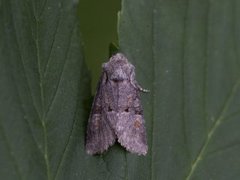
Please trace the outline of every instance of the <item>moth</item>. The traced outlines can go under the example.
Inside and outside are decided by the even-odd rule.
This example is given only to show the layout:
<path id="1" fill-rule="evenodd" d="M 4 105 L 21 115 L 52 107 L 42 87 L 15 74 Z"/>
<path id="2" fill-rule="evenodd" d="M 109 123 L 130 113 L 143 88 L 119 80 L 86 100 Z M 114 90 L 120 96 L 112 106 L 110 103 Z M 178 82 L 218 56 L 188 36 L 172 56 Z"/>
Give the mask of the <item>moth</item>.
<path id="1" fill-rule="evenodd" d="M 91 155 L 103 153 L 106 150 L 117 141 L 130 152 L 140 155 L 146 155 L 148 148 L 146 134 L 145 123 L 143 115 L 143 109 L 140 100 L 140 92 L 149 92 L 139 85 L 135 79 L 135 68 L 122 53 L 117 53 L 110 58 L 109 62 L 103 64 L 101 77 L 97 87 L 97 91 L 93 103 L 88 123 L 86 142 L 86 152 Z"/>

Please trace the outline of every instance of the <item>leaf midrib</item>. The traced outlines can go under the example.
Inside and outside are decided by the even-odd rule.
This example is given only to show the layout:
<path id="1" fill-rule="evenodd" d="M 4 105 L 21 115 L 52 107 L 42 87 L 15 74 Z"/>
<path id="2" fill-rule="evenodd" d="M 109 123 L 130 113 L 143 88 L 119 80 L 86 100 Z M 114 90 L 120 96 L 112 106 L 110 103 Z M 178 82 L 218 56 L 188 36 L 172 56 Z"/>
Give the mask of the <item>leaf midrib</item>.
<path id="1" fill-rule="evenodd" d="M 32 7 L 34 12 L 34 17 L 33 15 L 35 22 L 36 28 L 36 32 L 35 45 L 37 53 L 37 61 L 39 77 L 39 82 L 41 101 L 42 116 L 39 116 L 40 122 L 41 120 L 41 125 L 43 130 L 44 146 L 44 159 L 46 167 L 47 175 L 47 179 L 50 180 L 51 178 L 50 167 L 48 153 L 48 142 L 47 131 L 47 127 L 45 121 L 45 113 L 44 100 L 43 83 L 43 76 L 41 72 L 40 54 L 39 43 L 39 19 L 36 14 L 34 7 Z M 34 5 L 34 3 L 32 0 L 32 5 Z M 44 4 L 43 11 L 45 7 L 45 5 Z"/>

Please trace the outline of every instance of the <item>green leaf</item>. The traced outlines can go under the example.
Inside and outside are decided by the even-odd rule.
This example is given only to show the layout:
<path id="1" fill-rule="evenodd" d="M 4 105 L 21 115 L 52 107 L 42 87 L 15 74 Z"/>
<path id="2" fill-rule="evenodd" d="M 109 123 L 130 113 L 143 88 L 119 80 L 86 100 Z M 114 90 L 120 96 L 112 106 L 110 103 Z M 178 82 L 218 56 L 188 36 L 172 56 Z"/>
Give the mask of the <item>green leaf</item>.
<path id="1" fill-rule="evenodd" d="M 87 120 L 89 108 L 90 88 L 89 76 L 83 59 L 77 14 L 78 4 L 76 0 L 65 0 L 59 1 L 55 0 L 37 1 L 1 0 L 0 5 L 0 77 L 0 151 L 1 156 L 0 167 L 0 173 L 1 179 L 27 179 L 32 180 L 37 179 L 41 180 L 46 179 L 78 179 L 86 172 L 81 172 L 85 167 L 82 162 L 85 156 L 84 147 L 85 125 Z"/>
<path id="2" fill-rule="evenodd" d="M 203 180 L 210 179 L 239 179 L 240 175 L 240 125 L 239 121 L 240 115 L 240 59 L 240 25 L 239 21 L 240 15 L 240 2 L 230 0 L 161 0 L 157 1 L 151 0 L 123 0 L 122 8 L 119 25 L 119 39 L 120 47 L 136 67 L 138 81 L 145 88 L 151 89 L 150 95 L 143 95 L 143 101 L 148 137 L 149 151 L 146 157 L 138 157 L 127 153 L 125 179 L 149 179 L 174 180 L 178 179 L 193 180 L 199 179 Z"/>
<path id="3" fill-rule="evenodd" d="M 120 48 L 136 67 L 138 81 L 144 88 L 152 90 L 149 94 L 143 94 L 142 99 L 147 129 L 149 150 L 147 156 L 138 156 L 125 151 L 121 146 L 115 145 L 102 155 L 98 156 L 90 156 L 85 153 L 84 146 L 85 131 L 90 107 L 90 83 L 82 52 L 77 13 L 78 5 L 77 0 L 38 0 L 34 1 L 0 0 L 0 135 L 0 179 L 46 179 L 50 180 L 57 179 L 144 179 L 179 180 L 212 179 L 240 179 L 240 131 L 239 114 L 240 102 L 240 64 L 239 60 L 240 50 L 240 25 L 238 20 L 240 16 L 240 2 L 229 0 L 161 0 L 157 1 L 149 0 L 123 0 L 122 9 L 119 15 L 119 34 Z"/>

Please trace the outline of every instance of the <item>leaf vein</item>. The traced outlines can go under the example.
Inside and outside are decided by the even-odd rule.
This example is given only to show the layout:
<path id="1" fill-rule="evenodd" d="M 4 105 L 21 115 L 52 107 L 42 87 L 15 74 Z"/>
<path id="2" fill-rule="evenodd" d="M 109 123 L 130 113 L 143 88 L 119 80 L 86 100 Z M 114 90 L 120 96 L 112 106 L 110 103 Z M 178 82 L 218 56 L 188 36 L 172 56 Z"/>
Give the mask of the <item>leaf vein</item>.
<path id="1" fill-rule="evenodd" d="M 16 90 L 21 106 L 22 110 L 24 114 L 24 117 L 26 117 L 26 118 L 23 118 L 27 124 L 30 130 L 33 140 L 38 148 L 40 152 L 42 152 L 40 146 L 40 145 L 35 138 L 34 133 L 33 135 L 33 131 L 32 129 L 29 121 L 27 117 L 27 114 L 24 110 L 24 107 L 22 106 L 23 102 L 21 98 L 19 90 L 16 82 L 14 78 L 13 81 L 15 85 Z"/>
<path id="2" fill-rule="evenodd" d="M 182 98 L 183 96 L 182 103 L 182 126 L 183 136 L 183 140 L 185 144 L 186 149 L 186 153 L 189 157 L 190 154 L 189 149 L 187 145 L 188 141 L 187 136 L 187 125 L 185 111 L 185 99 L 187 99 L 185 92 L 186 91 L 185 82 L 186 84 L 185 80 L 186 60 L 187 62 L 186 53 L 186 32 L 187 34 L 186 29 L 188 21 L 188 17 L 189 3 L 190 3 L 189 0 L 187 0 L 187 1 L 184 17 L 183 33 L 182 50 L 182 60 L 181 64 L 182 78 Z"/>
<path id="3" fill-rule="evenodd" d="M 225 152 L 223 151 L 227 151 L 231 150 L 240 146 L 240 142 L 238 141 L 236 142 L 234 142 L 224 146 L 225 147 L 222 147 L 214 151 L 207 153 L 209 154 L 205 156 L 211 156 L 219 154 Z"/>
<path id="4" fill-rule="evenodd" d="M 39 19 L 41 19 L 41 17 L 45 8 L 48 1 L 49 0 L 44 0 L 44 2 L 39 14 Z"/>
<path id="5" fill-rule="evenodd" d="M 151 17 L 152 21 L 151 22 L 151 35 L 152 51 L 152 55 L 153 63 L 152 70 L 153 68 L 152 76 L 153 74 L 152 87 L 152 105 L 153 105 L 152 112 L 152 120 L 151 125 L 152 123 L 151 141 L 151 162 L 150 166 L 151 170 L 150 179 L 153 179 L 154 173 L 153 175 L 154 160 L 153 156 L 154 152 L 153 148 L 154 140 L 153 141 L 154 135 L 154 118 L 155 108 L 154 108 L 156 104 L 155 99 L 155 88 L 156 84 L 155 84 L 156 79 L 155 78 L 156 72 L 155 67 L 156 69 L 155 63 L 155 59 L 154 42 L 155 44 L 154 39 L 155 35 L 153 34 L 155 33 L 154 28 L 155 28 L 154 23 L 154 17 L 155 19 L 154 12 L 154 8 L 152 8 Z M 155 7 L 154 4 L 153 7 Z"/>
<path id="6" fill-rule="evenodd" d="M 53 103 L 55 99 L 56 98 L 60 83 L 62 79 L 62 77 L 64 70 L 66 64 L 70 49 L 70 46 L 72 42 L 73 33 L 75 28 L 75 25 L 72 30 L 70 40 L 68 44 L 68 48 L 65 55 L 64 60 L 65 58 L 64 64 L 63 64 L 61 73 L 57 83 L 57 86 L 53 96 L 52 95 L 51 101 L 47 109 L 45 114 L 45 118 L 47 118 L 49 112 L 53 105 Z"/>
<path id="7" fill-rule="evenodd" d="M 21 51 L 17 36 L 18 36 L 17 33 L 16 28 L 14 22 L 13 25 L 14 23 L 13 27 L 14 33 L 15 34 L 16 44 L 19 51 L 19 57 L 20 57 L 23 68 L 23 72 L 25 79 L 26 77 L 27 86 L 30 92 L 30 95 L 32 100 L 33 106 L 36 111 L 39 118 L 40 120 L 40 111 L 39 113 L 38 109 L 36 105 L 36 101 L 35 103 L 32 93 L 32 91 L 29 80 L 27 75 L 25 66 L 23 60 L 21 53 Z M 13 18 L 12 21 L 13 22 Z"/>
<path id="8" fill-rule="evenodd" d="M 59 29 L 60 20 L 61 18 L 60 19 L 61 14 L 60 12 L 60 14 L 57 21 L 57 25 L 54 32 L 54 38 L 51 44 L 49 55 L 48 54 L 46 65 L 44 69 L 44 73 L 43 77 L 46 77 L 47 70 L 49 65 L 50 59 L 51 61 L 51 56 L 55 42 L 57 33 Z"/>
<path id="9" fill-rule="evenodd" d="M 45 108 L 44 107 L 44 100 L 43 83 L 43 79 L 41 71 L 40 56 L 39 39 L 39 30 L 38 32 L 39 26 L 39 21 L 36 16 L 36 14 L 34 14 L 34 18 L 36 23 L 36 38 L 34 38 L 35 42 L 36 49 L 37 53 L 37 61 L 39 77 L 39 81 L 40 93 L 42 112 L 44 112 Z M 40 119 L 42 126 L 43 130 L 44 146 L 44 157 L 46 168 L 47 174 L 47 178 L 51 180 L 50 167 L 48 155 L 48 142 L 47 131 L 47 127 L 45 121 L 43 113 L 42 115 L 40 118 Z M 33 1 L 32 2 L 33 4 Z"/>
<path id="10" fill-rule="evenodd" d="M 34 99 L 32 95 L 32 91 L 30 87 L 30 83 L 27 77 L 25 67 L 22 56 L 21 55 L 21 51 L 17 36 L 16 30 L 15 28 L 15 24 L 13 27 L 15 33 L 13 34 L 15 34 L 14 38 L 16 39 L 16 44 L 19 51 L 19 56 L 21 60 L 21 62 L 23 69 L 23 74 L 26 80 L 27 84 L 27 88 L 29 89 L 30 93 L 31 100 L 33 105 L 34 109 L 35 110 L 38 117 L 40 120 L 40 116 L 36 106 L 35 103 Z M 41 149 L 40 146 L 34 136 L 33 133 L 30 123 L 26 117 L 26 119 L 24 118 L 25 122 L 26 121 L 31 133 L 33 139 L 37 146 L 41 153 Z M 15 78 L 13 78 L 13 82 L 14 82 L 20 103 L 23 104 L 23 102 L 20 95 L 21 94 L 19 90 L 18 85 L 16 82 Z M 26 111 L 25 113 L 24 108 L 25 107 L 21 106 L 24 114 L 26 115 Z M 13 22 L 13 19 L 12 20 Z"/>
<path id="11" fill-rule="evenodd" d="M 212 137 L 215 132 L 224 119 L 225 119 L 224 116 L 227 111 L 232 99 L 238 88 L 240 84 L 240 77 L 234 84 L 230 93 L 227 97 L 222 110 L 219 116 L 212 126 L 206 137 L 205 141 L 200 149 L 200 150 L 197 156 L 193 162 L 190 170 L 186 178 L 186 180 L 190 180 L 190 179 L 201 161 L 206 152 L 208 146 L 210 141 L 212 140 Z"/>
<path id="12" fill-rule="evenodd" d="M 64 149 L 63 153 L 57 166 L 56 174 L 55 174 L 54 178 L 55 180 L 58 176 L 60 167 L 62 166 L 63 162 L 63 160 L 68 149 L 68 147 L 74 131 L 76 122 L 77 122 L 76 117 L 77 109 L 77 105 L 75 110 L 74 117 L 74 122 L 73 122 L 69 137 L 68 138 L 66 143 Z M 75 21 L 75 26 L 74 26 L 71 34 L 70 41 L 68 47 L 67 53 L 66 54 L 65 61 L 63 67 L 63 69 L 61 73 L 60 79 L 58 83 L 58 86 L 62 78 L 62 76 L 64 69 L 67 59 L 67 58 L 69 54 L 70 46 L 72 42 L 73 38 L 74 31 L 76 27 L 76 23 Z M 54 100 L 57 93 L 57 89 L 56 92 L 54 96 Z M 83 61 L 80 68 L 80 70 L 83 66 Z"/>

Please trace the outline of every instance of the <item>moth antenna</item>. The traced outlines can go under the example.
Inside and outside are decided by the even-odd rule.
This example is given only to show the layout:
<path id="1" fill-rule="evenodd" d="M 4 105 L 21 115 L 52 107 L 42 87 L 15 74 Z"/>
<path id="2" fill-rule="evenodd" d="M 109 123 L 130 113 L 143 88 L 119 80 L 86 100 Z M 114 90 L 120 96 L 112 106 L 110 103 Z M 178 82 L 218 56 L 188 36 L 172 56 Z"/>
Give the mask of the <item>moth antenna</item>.
<path id="1" fill-rule="evenodd" d="M 137 85 L 137 89 L 142 92 L 145 93 L 149 93 L 150 91 L 150 90 L 142 88 L 138 83 Z"/>

